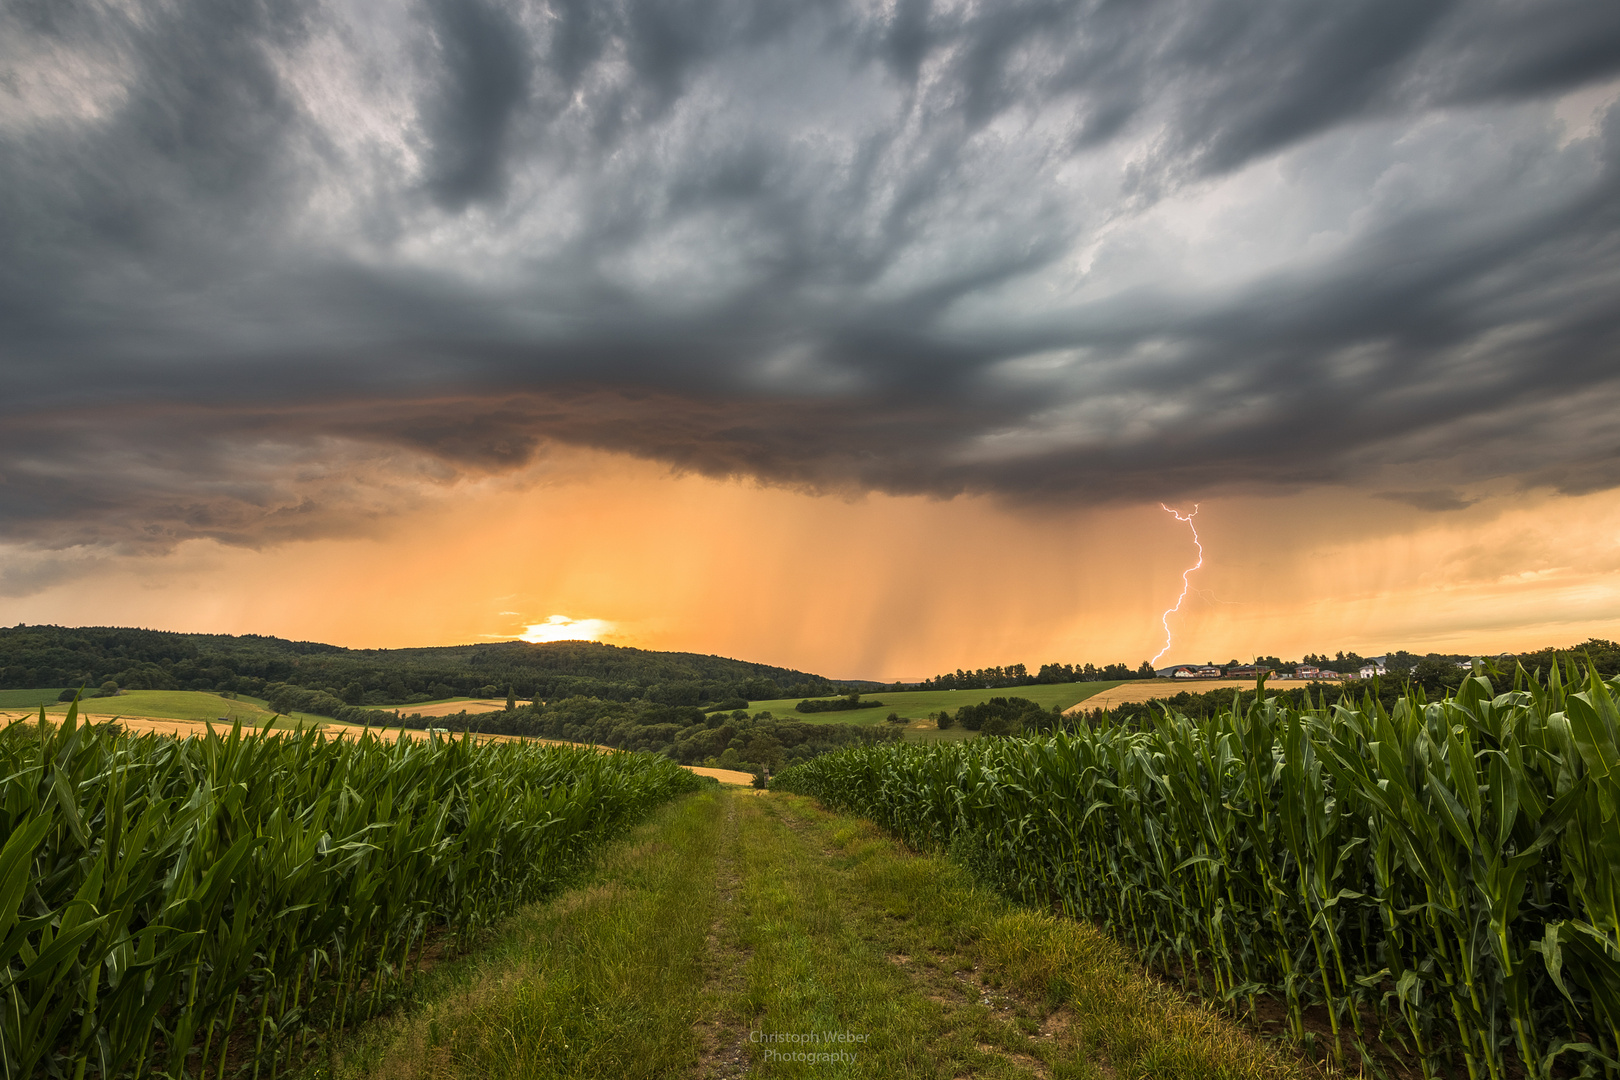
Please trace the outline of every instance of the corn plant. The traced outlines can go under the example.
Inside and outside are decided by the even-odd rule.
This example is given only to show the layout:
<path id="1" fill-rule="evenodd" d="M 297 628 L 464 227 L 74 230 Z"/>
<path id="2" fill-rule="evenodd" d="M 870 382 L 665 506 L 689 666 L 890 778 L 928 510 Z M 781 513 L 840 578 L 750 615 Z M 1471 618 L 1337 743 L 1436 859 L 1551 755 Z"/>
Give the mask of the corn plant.
<path id="1" fill-rule="evenodd" d="M 355 1019 L 373 1014 L 409 981 L 434 930 L 465 943 L 511 910 L 556 888 L 598 845 L 658 804 L 700 782 L 666 759 L 577 748 L 439 738 L 330 740 L 315 730 L 291 734 L 233 728 L 190 738 L 132 737 L 78 723 L 76 702 L 61 725 L 16 723 L 0 732 L 0 1052 L 5 1080 L 41 1076 L 223 1077 L 233 1070 L 272 1077 Z"/>
<path id="2" fill-rule="evenodd" d="M 1460 1070 L 1473 1080 L 1522 1074 L 1620 1077 L 1620 686 L 1570 668 L 1541 676 L 1521 671 L 1500 691 L 1478 670 L 1450 698 L 1432 702 L 1412 691 L 1386 710 L 1372 693 L 1358 704 L 1292 709 L 1260 692 L 1245 706 L 1196 721 L 1167 709 L 1153 722 L 1127 728 L 1109 719 L 1049 737 L 847 749 L 783 772 L 772 784 L 872 817 L 919 847 L 948 847 L 1012 894 L 1098 923 L 1134 947 L 1145 962 L 1184 977 L 1203 993 L 1242 1008 L 1264 993 L 1285 1002 L 1295 1037 L 1307 1039 L 1306 1015 L 1313 1010 L 1328 1023 L 1327 1054 L 1346 1066 L 1390 1053 L 1428 1078 Z"/>

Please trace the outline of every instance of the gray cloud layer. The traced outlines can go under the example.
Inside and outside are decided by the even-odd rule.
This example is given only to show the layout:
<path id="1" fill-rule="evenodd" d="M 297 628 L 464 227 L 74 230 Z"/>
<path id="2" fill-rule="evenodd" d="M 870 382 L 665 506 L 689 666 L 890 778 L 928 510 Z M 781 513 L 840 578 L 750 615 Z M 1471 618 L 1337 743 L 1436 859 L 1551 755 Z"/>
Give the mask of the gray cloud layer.
<path id="1" fill-rule="evenodd" d="M 1467 505 L 1456 487 L 1503 476 L 1578 492 L 1620 485 L 1620 107 L 1620 6 L 1610 0 L 1288 3 L 1257 0 L 868 5 L 754 0 L 348 3 L 266 0 L 253 4 L 11 4 L 0 20 L 0 540 L 157 549 L 194 535 L 246 544 L 341 531 L 405 498 L 411 485 L 518 467 L 548 438 L 627 451 L 695 469 L 819 487 L 947 494 L 968 489 L 1067 503 L 1358 482 L 1424 509 Z"/>

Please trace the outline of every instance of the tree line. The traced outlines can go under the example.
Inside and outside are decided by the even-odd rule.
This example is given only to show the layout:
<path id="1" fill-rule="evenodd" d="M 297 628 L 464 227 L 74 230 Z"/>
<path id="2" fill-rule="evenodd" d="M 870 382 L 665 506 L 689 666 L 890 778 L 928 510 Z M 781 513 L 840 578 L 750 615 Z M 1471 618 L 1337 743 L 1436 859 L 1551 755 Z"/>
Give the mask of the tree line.
<path id="1" fill-rule="evenodd" d="M 1032 685 L 1063 684 L 1078 682 L 1113 681 L 1153 678 L 1155 673 L 1150 661 L 1144 661 L 1134 669 L 1122 662 L 1098 667 L 1090 663 L 1080 664 L 1046 663 L 1032 675 L 1023 663 L 970 670 L 959 669 L 912 684 L 911 688 L 921 690 L 994 689 Z"/>
<path id="2" fill-rule="evenodd" d="M 1049 710 L 1026 698 L 997 696 L 980 703 L 962 705 L 953 717 L 948 710 L 938 713 L 937 722 L 939 729 L 946 729 L 958 725 L 967 730 L 979 732 L 987 736 L 1002 736 L 1058 730 L 1063 724 L 1062 710 L 1055 706 Z"/>
<path id="3" fill-rule="evenodd" d="M 943 690 L 966 689 L 996 689 L 1032 685 L 1102 681 L 1123 681 L 1156 677 L 1152 663 L 1145 661 L 1133 669 L 1121 662 L 1109 665 L 1044 663 L 1033 675 L 1023 663 L 969 670 L 960 669 L 912 684 L 895 684 L 895 689 Z M 1400 678 L 1410 678 L 1432 689 L 1459 685 L 1463 669 L 1458 666 L 1472 660 L 1471 654 L 1418 653 L 1393 649 L 1384 655 L 1385 673 Z M 1620 644 L 1603 639 L 1593 638 L 1578 646 L 1550 647 L 1519 654 L 1503 653 L 1491 658 L 1498 662 L 1521 662 L 1529 670 L 1549 668 L 1552 663 L 1574 658 L 1583 665 L 1589 661 L 1604 675 L 1620 674 Z M 1354 651 L 1338 650 L 1334 655 L 1308 653 L 1300 660 L 1285 660 L 1275 656 L 1259 656 L 1252 662 L 1279 674 L 1294 674 L 1300 666 L 1309 665 L 1334 674 L 1354 675 L 1373 660 Z M 1208 666 L 1227 668 L 1249 663 L 1235 658 L 1224 664 L 1209 660 Z"/>
<path id="4" fill-rule="evenodd" d="M 120 689 L 201 690 L 267 697 L 280 685 L 319 694 L 317 707 L 305 710 L 331 716 L 339 706 L 399 706 L 455 696 L 503 697 L 509 690 L 528 702 L 582 696 L 621 701 L 643 700 L 672 705 L 709 706 L 740 701 L 836 694 L 852 688 L 815 674 L 701 654 L 655 652 L 591 642 L 526 643 L 517 642 L 421 649 L 362 650 L 255 635 L 200 635 L 122 628 L 70 628 L 51 626 L 0 627 L 0 689 L 100 686 L 111 681 Z"/>
<path id="5" fill-rule="evenodd" d="M 875 699 L 862 699 L 858 690 L 841 697 L 826 699 L 808 699 L 799 701 L 795 706 L 796 711 L 802 713 L 813 713 L 857 710 L 882 706 L 883 701 Z"/>

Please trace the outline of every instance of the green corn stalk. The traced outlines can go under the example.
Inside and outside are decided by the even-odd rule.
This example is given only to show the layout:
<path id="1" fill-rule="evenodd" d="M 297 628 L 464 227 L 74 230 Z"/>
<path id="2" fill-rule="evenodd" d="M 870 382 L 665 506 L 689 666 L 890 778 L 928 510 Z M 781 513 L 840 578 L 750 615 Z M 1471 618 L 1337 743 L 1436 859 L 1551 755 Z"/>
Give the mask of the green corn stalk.
<path id="1" fill-rule="evenodd" d="M 772 784 L 871 817 L 914 844 L 966 851 L 1007 892 L 1096 922 L 1133 946 L 1147 963 L 1185 976 L 1230 1003 L 1270 994 L 1285 999 L 1297 1035 L 1308 1007 L 1327 1008 L 1335 1057 L 1392 1053 L 1431 1078 L 1461 1069 L 1478 1080 L 1570 1068 L 1614 1079 L 1620 1071 L 1620 720 L 1615 685 L 1571 671 L 1518 672 L 1503 693 L 1478 669 L 1450 699 L 1432 702 L 1413 692 L 1386 711 L 1370 693 L 1361 703 L 1288 709 L 1260 692 L 1239 707 L 1198 721 L 1170 712 L 1138 730 L 1103 720 L 1070 733 L 917 747 L 855 747 L 782 772 Z"/>
<path id="2" fill-rule="evenodd" d="M 408 958 L 434 925 L 461 936 L 546 893 L 595 846 L 659 803 L 699 782 L 663 758 L 571 748 L 440 740 L 328 740 L 315 731 L 292 735 L 237 727 L 186 739 L 119 736 L 78 723 L 76 702 L 61 723 L 14 724 L 0 731 L 0 1024 L 0 1074 L 9 1080 L 45 1072 L 106 1078 L 164 1073 L 172 1077 L 224 1076 L 230 1032 L 240 1022 L 253 1034 L 251 1070 L 256 1076 L 295 1060 L 308 1048 L 313 1024 L 373 1012 L 405 976 Z"/>

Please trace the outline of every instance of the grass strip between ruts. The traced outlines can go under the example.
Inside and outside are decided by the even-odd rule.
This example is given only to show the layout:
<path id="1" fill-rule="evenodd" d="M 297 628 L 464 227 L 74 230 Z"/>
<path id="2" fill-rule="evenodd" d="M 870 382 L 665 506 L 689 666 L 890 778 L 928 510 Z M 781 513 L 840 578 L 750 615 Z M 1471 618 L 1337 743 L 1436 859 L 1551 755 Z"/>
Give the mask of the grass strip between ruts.
<path id="1" fill-rule="evenodd" d="M 405 1015 L 369 1025 L 314 1075 L 410 1080 L 429 1077 L 660 1077 L 680 1074 L 692 1061 L 705 940 L 712 919 L 719 827 L 726 796 L 712 789 L 667 805 L 605 854 L 598 872 L 552 901 L 524 908 L 499 927 L 484 947 L 437 972 L 422 1004 Z"/>
<path id="2" fill-rule="evenodd" d="M 439 989 L 410 1014 L 361 1032 L 334 1064 L 340 1077 L 749 1077 L 1104 1078 L 1280 1078 L 1301 1074 L 1301 1066 L 1141 972 L 1123 948 L 1090 927 L 1021 908 L 980 885 L 944 857 L 916 855 L 864 820 L 832 813 L 799 796 L 718 791 L 686 797 L 663 809 L 605 857 L 600 872 L 580 888 L 515 915 L 482 951 L 438 973 Z"/>

